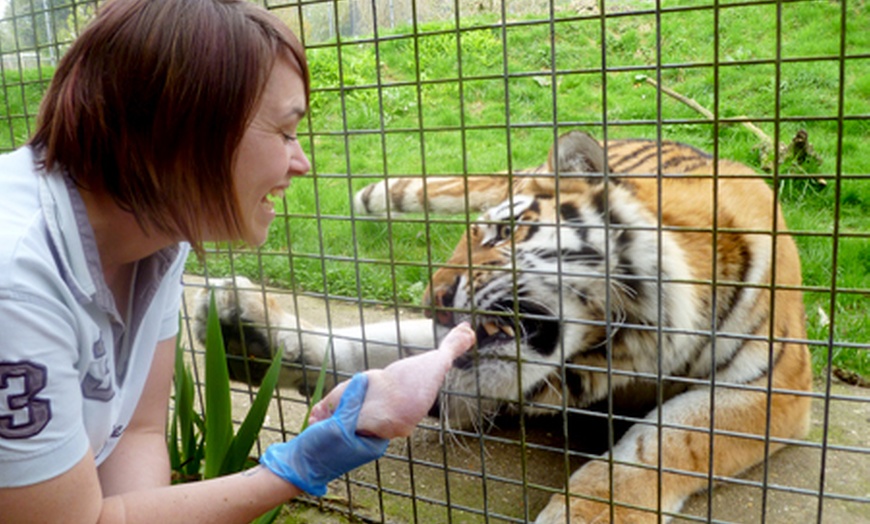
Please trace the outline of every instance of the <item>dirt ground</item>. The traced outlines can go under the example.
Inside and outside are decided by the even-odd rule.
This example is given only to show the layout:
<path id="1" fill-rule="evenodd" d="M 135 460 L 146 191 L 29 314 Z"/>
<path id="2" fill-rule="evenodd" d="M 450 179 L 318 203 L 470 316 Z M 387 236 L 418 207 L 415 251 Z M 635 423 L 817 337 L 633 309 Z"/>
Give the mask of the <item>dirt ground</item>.
<path id="1" fill-rule="evenodd" d="M 411 438 L 393 441 L 386 457 L 351 474 L 353 482 L 335 481 L 325 499 L 298 500 L 288 506 L 281 520 L 287 523 L 340 523 L 344 522 L 437 523 L 517 522 L 532 521 L 554 491 L 562 488 L 568 475 L 584 462 L 583 453 L 598 453 L 588 436 L 595 433 L 590 420 L 571 421 L 566 427 L 560 419 L 499 420 L 498 427 L 484 433 L 443 434 L 437 420 L 426 420 Z M 690 518 L 676 518 L 671 522 L 690 522 L 710 518 L 722 522 L 794 524 L 820 521 L 827 523 L 870 523 L 870 391 L 833 382 L 829 397 L 813 399 L 813 425 L 805 446 L 791 446 L 775 454 L 766 464 L 753 468 L 736 480 L 719 484 L 711 493 L 703 492 L 692 497 L 681 511 Z M 272 294 L 290 312 L 296 300 L 306 320 L 321 325 L 344 326 L 396 317 L 395 310 L 361 309 L 359 305 Z M 294 390 L 282 389 L 280 402 L 274 404 L 265 426 L 283 427 L 292 432 L 300 427 L 306 411 L 305 399 Z M 250 403 L 249 388 L 240 383 L 234 400 L 236 412 L 242 417 Z M 202 279 L 185 277 L 190 287 L 186 300 L 188 306 Z M 281 438 L 279 431 L 263 432 L 264 443 Z M 823 394 L 826 389 L 823 381 L 816 383 L 816 391 Z M 760 487 L 766 478 L 767 490 Z"/>

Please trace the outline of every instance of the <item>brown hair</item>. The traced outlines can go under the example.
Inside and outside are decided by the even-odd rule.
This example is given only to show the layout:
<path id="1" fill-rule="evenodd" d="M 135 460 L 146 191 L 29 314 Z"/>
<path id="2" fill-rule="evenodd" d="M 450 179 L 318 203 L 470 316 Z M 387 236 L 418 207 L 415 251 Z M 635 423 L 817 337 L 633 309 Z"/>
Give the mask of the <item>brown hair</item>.
<path id="1" fill-rule="evenodd" d="M 44 100 L 31 144 L 41 155 L 47 171 L 61 167 L 81 188 L 108 193 L 121 208 L 133 213 L 143 229 L 182 236 L 201 254 L 203 216 L 229 234 L 240 236 L 241 226 L 232 173 L 234 155 L 279 54 L 286 57 L 302 76 L 307 103 L 309 92 L 308 68 L 302 46 L 286 25 L 266 10 L 242 0 L 110 0 L 61 60 Z"/>

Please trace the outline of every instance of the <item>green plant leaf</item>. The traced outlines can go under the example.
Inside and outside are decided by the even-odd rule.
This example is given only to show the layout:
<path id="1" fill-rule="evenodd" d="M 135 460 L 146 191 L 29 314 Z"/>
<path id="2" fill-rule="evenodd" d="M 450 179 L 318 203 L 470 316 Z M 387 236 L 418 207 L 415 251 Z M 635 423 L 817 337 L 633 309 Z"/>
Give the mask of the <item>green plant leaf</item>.
<path id="1" fill-rule="evenodd" d="M 178 433 L 178 428 L 180 416 L 179 410 L 180 406 L 179 400 L 181 387 L 182 376 L 184 369 L 182 354 L 183 350 L 182 346 L 180 342 L 180 337 L 176 337 L 176 345 L 173 382 L 175 394 L 173 404 L 174 410 L 170 425 L 170 431 L 168 449 L 171 467 L 172 471 L 180 472 L 183 460 L 182 458 Z M 180 312 L 179 315 L 179 333 L 182 333 L 182 320 Z"/>
<path id="2" fill-rule="evenodd" d="M 197 431 L 202 434 L 201 416 L 194 409 L 194 393 L 195 385 L 191 372 L 184 363 L 183 356 L 184 348 L 177 338 L 174 368 L 174 383 L 173 414 L 170 426 L 168 447 L 171 469 L 175 472 L 177 480 L 182 482 L 198 478 L 201 472 L 202 462 L 202 439 L 197 439 Z M 179 314 L 179 332 L 181 332 L 182 320 Z"/>
<path id="3" fill-rule="evenodd" d="M 252 521 L 252 524 L 270 524 L 274 522 L 277 518 L 284 504 L 282 504 L 265 513 L 256 519 Z"/>
<path id="4" fill-rule="evenodd" d="M 232 436 L 232 421 L 228 371 L 224 346 L 213 290 L 210 294 L 210 305 L 207 321 L 205 363 L 205 463 L 203 475 L 206 479 L 219 476 Z"/>
<path id="5" fill-rule="evenodd" d="M 194 409 L 194 382 L 190 371 L 183 363 L 183 348 L 179 343 L 176 350 L 175 371 L 175 416 L 173 422 L 177 422 L 178 428 L 178 434 L 172 437 L 177 446 L 181 443 L 178 455 L 178 471 L 187 477 L 198 474 L 200 464 L 190 460 L 196 455 L 196 440 L 193 419 L 197 415 Z"/>
<path id="6" fill-rule="evenodd" d="M 178 416 L 173 416 L 170 423 L 170 430 L 169 435 L 168 450 L 171 470 L 178 473 L 182 467 L 182 461 L 179 447 L 178 430 Z"/>
<path id="7" fill-rule="evenodd" d="M 327 346 L 327 351 L 325 351 L 323 360 L 314 391 L 303 422 L 300 432 L 304 431 L 309 426 L 309 420 L 313 407 L 322 399 L 328 365 L 330 355 L 332 351 L 332 338 L 330 337 Z"/>
<path id="8" fill-rule="evenodd" d="M 254 401 L 230 446 L 221 469 L 222 474 L 237 472 L 243 469 L 250 452 L 262 426 L 273 393 L 277 385 L 282 363 L 283 346 L 276 352 L 259 388 Z"/>

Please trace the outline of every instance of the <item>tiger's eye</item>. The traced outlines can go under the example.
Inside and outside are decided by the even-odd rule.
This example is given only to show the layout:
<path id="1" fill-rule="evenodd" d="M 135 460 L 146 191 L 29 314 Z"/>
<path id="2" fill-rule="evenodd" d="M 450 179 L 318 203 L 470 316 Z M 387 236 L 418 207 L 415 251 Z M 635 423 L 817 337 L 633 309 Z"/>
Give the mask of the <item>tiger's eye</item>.
<path id="1" fill-rule="evenodd" d="M 503 239 L 510 237 L 512 231 L 510 225 L 503 225 L 501 231 L 500 237 Z"/>

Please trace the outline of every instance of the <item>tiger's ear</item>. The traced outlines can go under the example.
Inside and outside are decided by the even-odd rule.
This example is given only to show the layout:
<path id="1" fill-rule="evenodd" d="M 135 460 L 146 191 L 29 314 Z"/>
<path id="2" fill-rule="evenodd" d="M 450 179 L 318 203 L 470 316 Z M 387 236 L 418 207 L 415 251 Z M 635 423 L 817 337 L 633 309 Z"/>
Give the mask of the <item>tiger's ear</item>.
<path id="1" fill-rule="evenodd" d="M 604 151 L 600 144 L 591 136 L 584 132 L 575 130 L 564 134 L 559 138 L 557 146 L 550 150 L 548 161 L 551 172 L 557 172 L 555 158 L 558 153 L 558 173 L 603 173 L 606 164 Z"/>

